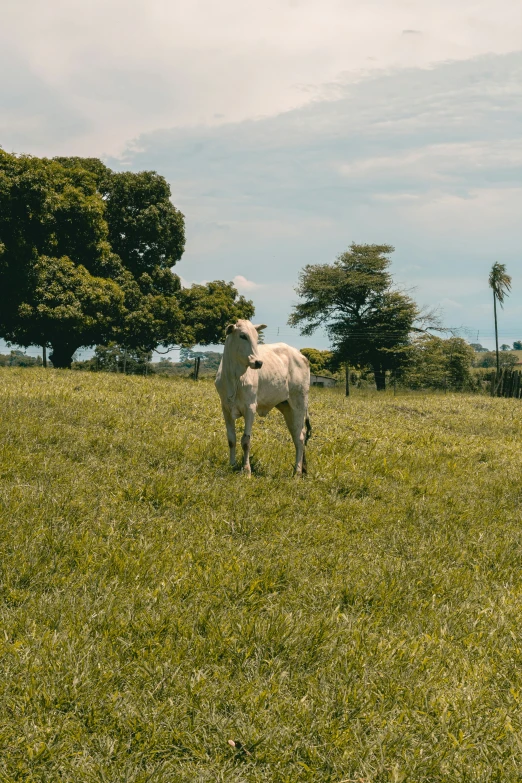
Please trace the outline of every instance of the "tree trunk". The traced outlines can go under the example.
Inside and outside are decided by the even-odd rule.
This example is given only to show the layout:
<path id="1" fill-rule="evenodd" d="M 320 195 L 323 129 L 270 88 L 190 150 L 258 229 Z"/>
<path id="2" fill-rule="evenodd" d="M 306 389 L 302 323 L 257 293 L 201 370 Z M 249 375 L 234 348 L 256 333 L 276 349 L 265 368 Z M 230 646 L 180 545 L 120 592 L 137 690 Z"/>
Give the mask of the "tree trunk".
<path id="1" fill-rule="evenodd" d="M 72 346 L 65 344 L 55 344 L 51 346 L 53 351 L 49 354 L 49 358 L 55 368 L 66 369 L 70 369 L 74 353 L 78 346 Z"/>
<path id="2" fill-rule="evenodd" d="M 47 368 L 47 352 L 46 347 L 44 344 L 42 347 L 42 363 L 44 368 Z"/>
<path id="3" fill-rule="evenodd" d="M 385 370 L 380 366 L 374 368 L 374 374 L 377 391 L 385 391 L 386 387 L 386 381 Z"/>
<path id="4" fill-rule="evenodd" d="M 349 373 L 349 363 L 345 361 L 345 396 L 350 396 L 350 392 Z"/>
<path id="5" fill-rule="evenodd" d="M 494 303 L 494 315 L 495 329 L 496 351 L 496 359 L 497 377 L 500 371 L 499 364 L 499 358 L 498 335 L 497 317 L 496 302 L 496 298 L 495 291 L 493 291 Z"/>

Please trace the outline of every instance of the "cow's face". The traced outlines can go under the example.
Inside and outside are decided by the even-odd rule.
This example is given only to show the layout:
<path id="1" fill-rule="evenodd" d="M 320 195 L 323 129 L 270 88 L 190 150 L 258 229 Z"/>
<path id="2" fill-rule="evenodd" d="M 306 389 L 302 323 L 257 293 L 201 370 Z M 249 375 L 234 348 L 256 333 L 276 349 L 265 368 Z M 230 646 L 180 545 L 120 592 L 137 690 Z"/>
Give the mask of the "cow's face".
<path id="1" fill-rule="evenodd" d="M 260 369 L 263 363 L 260 358 L 258 348 L 258 340 L 259 332 L 267 326 L 263 324 L 253 325 L 250 321 L 241 319 L 235 324 L 231 324 L 227 327 L 226 332 L 227 336 L 226 343 L 228 349 L 233 355 L 236 360 L 243 368 Z"/>

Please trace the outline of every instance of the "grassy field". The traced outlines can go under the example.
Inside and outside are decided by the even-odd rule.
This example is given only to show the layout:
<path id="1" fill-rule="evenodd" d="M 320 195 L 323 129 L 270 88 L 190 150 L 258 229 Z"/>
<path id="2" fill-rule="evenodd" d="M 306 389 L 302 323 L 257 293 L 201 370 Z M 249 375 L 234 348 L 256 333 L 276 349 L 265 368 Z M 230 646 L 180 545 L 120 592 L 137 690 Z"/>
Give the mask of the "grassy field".
<path id="1" fill-rule="evenodd" d="M 211 382 L 8 368 L 0 370 L 1 418 L 0 485 L 0 781 L 254 783 L 418 781 L 522 781 L 522 408 L 521 401 L 459 395 L 356 395 L 347 400 L 336 390 L 312 389 L 310 414 L 314 431 L 309 450 L 309 478 L 292 480 L 293 448 L 277 411 L 254 425 L 252 481 L 229 470 L 226 438 L 217 396 Z"/>

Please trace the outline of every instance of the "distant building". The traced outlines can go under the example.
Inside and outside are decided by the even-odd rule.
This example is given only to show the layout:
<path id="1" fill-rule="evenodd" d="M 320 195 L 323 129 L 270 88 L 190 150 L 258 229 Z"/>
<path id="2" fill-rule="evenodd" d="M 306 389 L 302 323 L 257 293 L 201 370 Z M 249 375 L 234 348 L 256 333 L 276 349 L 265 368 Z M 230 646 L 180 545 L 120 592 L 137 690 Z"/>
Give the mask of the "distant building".
<path id="1" fill-rule="evenodd" d="M 330 387 L 337 385 L 338 381 L 334 378 L 327 376 L 317 375 L 310 373 L 310 380 L 311 386 Z"/>

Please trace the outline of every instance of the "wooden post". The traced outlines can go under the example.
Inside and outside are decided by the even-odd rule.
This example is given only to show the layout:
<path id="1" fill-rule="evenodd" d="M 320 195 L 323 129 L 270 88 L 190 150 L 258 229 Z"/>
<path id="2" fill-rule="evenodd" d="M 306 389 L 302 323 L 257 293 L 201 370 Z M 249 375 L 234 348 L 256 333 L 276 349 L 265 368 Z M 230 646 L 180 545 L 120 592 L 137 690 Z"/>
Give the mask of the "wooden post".
<path id="1" fill-rule="evenodd" d="M 46 347 L 44 344 L 42 347 L 42 359 L 43 367 L 46 368 L 47 368 L 47 354 Z"/>
<path id="2" fill-rule="evenodd" d="M 348 362 L 345 362 L 345 396 L 350 396 L 350 392 L 349 373 L 349 366 Z"/>

